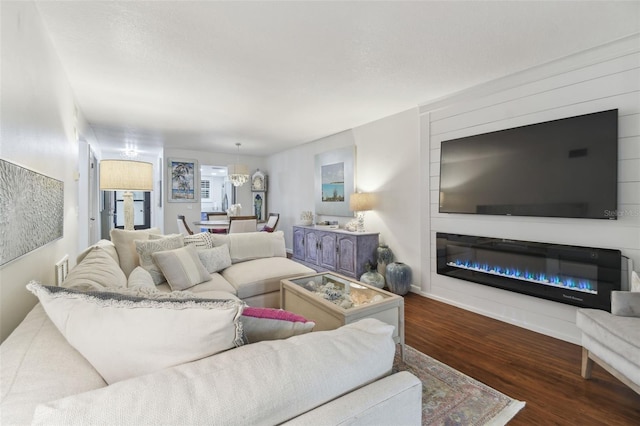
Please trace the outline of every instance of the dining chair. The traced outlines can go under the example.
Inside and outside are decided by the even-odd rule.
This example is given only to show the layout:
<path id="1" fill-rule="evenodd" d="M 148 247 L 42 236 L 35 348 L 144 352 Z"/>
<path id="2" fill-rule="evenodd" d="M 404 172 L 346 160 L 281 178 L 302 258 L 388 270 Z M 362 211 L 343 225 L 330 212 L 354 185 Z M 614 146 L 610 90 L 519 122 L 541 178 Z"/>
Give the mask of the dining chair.
<path id="1" fill-rule="evenodd" d="M 177 219 L 178 232 L 184 235 L 193 235 L 193 233 L 187 224 L 184 215 L 179 215 L 178 214 Z"/>
<path id="2" fill-rule="evenodd" d="M 226 220 L 228 216 L 226 212 L 208 212 L 206 213 L 207 217 L 207 220 Z M 218 234 L 227 234 L 228 230 L 228 227 L 224 227 L 220 228 L 210 228 L 207 230 L 211 233 Z"/>
<path id="3" fill-rule="evenodd" d="M 229 229 L 228 233 L 256 232 L 257 230 L 257 216 L 230 216 Z"/>
<path id="4" fill-rule="evenodd" d="M 278 213 L 270 213 L 267 220 L 266 224 L 262 227 L 260 231 L 269 232 L 274 232 L 276 229 L 279 219 L 280 214 Z"/>

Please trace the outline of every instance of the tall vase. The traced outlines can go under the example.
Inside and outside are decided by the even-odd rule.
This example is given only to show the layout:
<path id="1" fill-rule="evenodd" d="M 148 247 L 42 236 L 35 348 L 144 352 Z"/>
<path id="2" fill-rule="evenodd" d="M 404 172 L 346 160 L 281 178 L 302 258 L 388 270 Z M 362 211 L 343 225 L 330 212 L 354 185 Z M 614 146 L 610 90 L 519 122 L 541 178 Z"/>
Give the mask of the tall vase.
<path id="1" fill-rule="evenodd" d="M 393 262 L 386 266 L 386 282 L 388 287 L 391 292 L 400 295 L 404 295 L 408 293 L 410 289 L 412 281 L 412 272 L 409 266 L 401 262 Z"/>
<path id="2" fill-rule="evenodd" d="M 384 278 L 386 275 L 386 268 L 389 263 L 393 262 L 394 255 L 390 248 L 386 245 L 382 244 L 377 248 L 377 270 Z"/>

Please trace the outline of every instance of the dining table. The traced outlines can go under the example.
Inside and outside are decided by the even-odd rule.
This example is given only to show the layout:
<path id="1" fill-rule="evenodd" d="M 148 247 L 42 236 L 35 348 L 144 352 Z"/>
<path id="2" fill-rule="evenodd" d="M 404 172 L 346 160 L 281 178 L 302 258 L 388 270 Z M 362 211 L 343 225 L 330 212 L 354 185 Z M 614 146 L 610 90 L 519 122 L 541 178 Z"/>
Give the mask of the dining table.
<path id="1" fill-rule="evenodd" d="M 209 230 L 227 230 L 229 226 L 229 219 L 204 220 L 192 222 L 195 226 L 201 228 L 205 228 Z"/>

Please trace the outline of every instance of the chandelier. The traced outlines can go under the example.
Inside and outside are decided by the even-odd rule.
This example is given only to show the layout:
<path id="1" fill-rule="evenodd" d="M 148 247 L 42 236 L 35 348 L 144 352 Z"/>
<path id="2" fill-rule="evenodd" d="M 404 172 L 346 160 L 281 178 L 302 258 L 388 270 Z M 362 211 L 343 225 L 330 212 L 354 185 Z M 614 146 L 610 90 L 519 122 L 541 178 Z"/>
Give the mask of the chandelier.
<path id="1" fill-rule="evenodd" d="M 239 143 L 234 144 L 238 147 L 238 151 L 236 163 L 228 166 L 228 178 L 232 185 L 236 187 L 241 186 L 249 180 L 248 167 L 243 164 L 239 164 L 239 151 L 241 144 Z"/>

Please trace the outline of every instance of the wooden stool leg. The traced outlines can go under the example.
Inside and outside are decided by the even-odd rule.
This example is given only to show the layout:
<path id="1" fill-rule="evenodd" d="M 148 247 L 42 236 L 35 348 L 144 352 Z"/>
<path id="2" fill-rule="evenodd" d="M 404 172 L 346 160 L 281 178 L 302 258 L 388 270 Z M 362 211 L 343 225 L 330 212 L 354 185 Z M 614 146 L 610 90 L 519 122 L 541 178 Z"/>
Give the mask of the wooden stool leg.
<path id="1" fill-rule="evenodd" d="M 583 346 L 582 351 L 582 362 L 581 373 L 582 377 L 586 379 L 590 379 L 592 370 L 593 364 L 594 361 L 590 358 L 589 357 L 589 351 L 585 348 Z"/>

